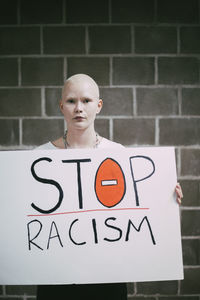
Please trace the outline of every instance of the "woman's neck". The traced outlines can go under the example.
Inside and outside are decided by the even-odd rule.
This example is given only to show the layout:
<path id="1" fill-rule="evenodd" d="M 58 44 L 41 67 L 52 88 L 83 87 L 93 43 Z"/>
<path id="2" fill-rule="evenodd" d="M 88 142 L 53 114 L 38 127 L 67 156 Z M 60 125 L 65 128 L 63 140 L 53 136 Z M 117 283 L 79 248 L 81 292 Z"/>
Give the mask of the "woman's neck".
<path id="1" fill-rule="evenodd" d="M 72 148 L 94 148 L 96 143 L 96 133 L 94 129 L 89 127 L 90 128 L 88 128 L 84 130 L 77 130 L 73 129 L 73 130 L 69 128 L 67 131 L 66 140 L 67 147 Z"/>

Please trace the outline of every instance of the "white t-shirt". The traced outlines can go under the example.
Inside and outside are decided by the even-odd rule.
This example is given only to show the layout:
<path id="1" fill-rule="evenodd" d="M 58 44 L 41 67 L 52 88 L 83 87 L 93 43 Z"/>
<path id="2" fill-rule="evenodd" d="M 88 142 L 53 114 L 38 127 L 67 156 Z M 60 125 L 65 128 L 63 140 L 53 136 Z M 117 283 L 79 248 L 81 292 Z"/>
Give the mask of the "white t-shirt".
<path id="1" fill-rule="evenodd" d="M 106 148 L 115 148 L 119 147 L 120 148 L 124 148 L 124 146 L 119 143 L 114 142 L 107 139 L 103 137 L 100 142 L 98 146 L 97 145 L 97 149 Z M 51 143 L 53 142 L 49 142 L 44 144 L 43 144 L 36 148 L 34 149 L 39 150 L 43 150 L 41 149 L 50 150 L 60 149 Z"/>

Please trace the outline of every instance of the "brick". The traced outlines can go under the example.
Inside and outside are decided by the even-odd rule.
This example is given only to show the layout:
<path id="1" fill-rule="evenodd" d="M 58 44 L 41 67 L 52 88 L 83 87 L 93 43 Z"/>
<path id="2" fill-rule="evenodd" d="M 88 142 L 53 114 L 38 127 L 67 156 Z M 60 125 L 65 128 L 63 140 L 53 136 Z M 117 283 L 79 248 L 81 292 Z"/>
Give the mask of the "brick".
<path id="1" fill-rule="evenodd" d="M 183 256 L 183 261 L 184 265 L 199 265 L 200 263 L 200 240 L 198 239 L 184 239 L 182 240 Z"/>
<path id="2" fill-rule="evenodd" d="M 30 295 L 32 296 L 36 294 L 36 289 L 38 288 L 34 285 L 19 285 L 21 286 L 13 285 L 8 285 L 10 286 L 6 286 L 6 294 L 9 295 Z"/>
<path id="3" fill-rule="evenodd" d="M 200 52 L 200 27 L 182 27 L 180 31 L 180 42 L 181 40 L 180 46 L 181 44 L 180 51 L 182 53 L 192 53 L 199 54 Z"/>
<path id="4" fill-rule="evenodd" d="M 126 299 L 131 300 L 156 300 L 158 299 L 154 297 L 142 296 L 128 296 L 128 298 Z"/>
<path id="5" fill-rule="evenodd" d="M 32 86 L 37 85 L 62 85 L 63 83 L 63 59 L 61 58 L 22 58 L 22 84 L 25 85 L 30 85 Z"/>
<path id="6" fill-rule="evenodd" d="M 177 118 L 175 119 L 160 119 L 159 124 L 160 128 L 159 133 L 159 137 L 160 145 L 198 145 L 200 142 L 200 119 Z"/>
<path id="7" fill-rule="evenodd" d="M 103 107 L 101 111 L 101 115 L 105 115 L 109 116 L 114 115 L 133 115 L 133 96 L 132 89 L 128 88 L 101 88 L 100 91 L 100 96 L 103 100 Z"/>
<path id="8" fill-rule="evenodd" d="M 151 26 L 145 27 L 139 26 L 135 28 L 135 53 L 176 53 L 177 51 L 177 35 L 176 28 L 174 27 L 161 27 Z"/>
<path id="9" fill-rule="evenodd" d="M 18 85 L 18 64 L 17 59 L 13 58 L 0 58 L 0 86 L 14 86 Z"/>
<path id="10" fill-rule="evenodd" d="M 183 206 L 200 206 L 200 181 L 198 180 L 180 180 L 180 183 L 183 191 L 184 199 L 182 205 Z"/>
<path id="11" fill-rule="evenodd" d="M 200 176 L 200 149 L 182 149 L 181 152 L 181 175 L 187 175 Z"/>
<path id="12" fill-rule="evenodd" d="M 83 1 L 79 0 L 67 0 L 66 3 L 66 22 L 69 23 L 105 23 L 109 22 L 109 0 L 103 0 L 99 1 L 87 0 Z"/>
<path id="13" fill-rule="evenodd" d="M 61 26 L 57 27 L 45 27 L 43 32 L 44 40 L 44 53 L 49 54 L 80 54 L 85 53 L 85 28 L 80 26 L 73 26 L 66 27 Z"/>
<path id="14" fill-rule="evenodd" d="M 89 52 L 92 53 L 96 54 L 111 53 L 115 54 L 116 53 L 131 53 L 131 31 L 130 26 L 91 26 L 93 27 L 89 27 L 89 43 L 90 47 Z"/>
<path id="15" fill-rule="evenodd" d="M 130 294 L 128 295 L 133 294 L 134 294 L 135 288 L 134 289 L 134 284 L 131 282 L 130 282 L 126 284 L 127 286 L 127 294 Z"/>
<path id="16" fill-rule="evenodd" d="M 176 296 L 164 297 L 160 296 L 162 297 L 158 297 L 158 300 L 199 300 L 199 297 L 197 296 L 187 296 L 189 295 L 185 296 L 184 295 L 182 296 Z"/>
<path id="17" fill-rule="evenodd" d="M 113 61 L 113 83 L 117 85 L 123 85 L 144 84 L 153 84 L 154 82 L 154 60 L 153 58 L 143 57 L 125 57 L 121 58 L 114 58 Z"/>
<path id="18" fill-rule="evenodd" d="M 177 89 L 171 88 L 137 88 L 136 90 L 137 108 L 138 115 L 155 116 L 160 115 L 177 115 L 178 113 L 178 100 Z"/>
<path id="19" fill-rule="evenodd" d="M 25 298 L 21 297 L 10 297 L 6 296 L 2 298 L 2 296 L 0 299 L 3 300 L 22 300 Z M 30 300 L 30 298 L 28 299 Z"/>
<path id="20" fill-rule="evenodd" d="M 130 22 L 139 23 L 144 23 L 153 22 L 154 20 L 154 8 L 155 2 L 152 0 L 124 0 L 122 6 L 122 2 L 118 0 L 112 0 L 111 4 L 112 10 L 112 22 L 115 23 L 126 23 Z"/>
<path id="21" fill-rule="evenodd" d="M 199 82 L 199 63 L 197 58 L 189 57 L 169 57 L 171 58 L 164 57 L 160 57 L 162 58 L 158 58 L 158 82 L 161 84 L 194 84 Z"/>
<path id="22" fill-rule="evenodd" d="M 49 141 L 52 141 L 63 135 L 64 129 L 64 121 L 61 119 L 32 119 L 28 120 L 23 120 L 23 144 L 26 145 L 39 145 L 45 143 Z"/>
<path id="23" fill-rule="evenodd" d="M 62 0 L 42 0 L 44 1 L 36 0 L 31 0 L 27 1 L 25 0 L 21 0 L 20 11 L 21 19 L 21 23 L 24 24 L 46 24 L 61 23 L 62 21 Z"/>
<path id="24" fill-rule="evenodd" d="M 137 293 L 140 294 L 165 294 L 163 295 L 172 294 L 176 294 L 178 289 L 178 285 L 177 281 L 160 281 L 156 282 L 145 282 L 137 283 Z"/>
<path id="25" fill-rule="evenodd" d="M 2 27 L 4 28 L 0 28 L 0 53 L 1 55 L 20 54 L 39 54 L 40 52 L 40 31 L 39 27 Z"/>
<path id="26" fill-rule="evenodd" d="M 197 23 L 199 18 L 198 17 L 198 0 L 189 0 L 191 1 L 185 0 L 178 0 L 168 1 L 158 0 L 157 5 L 157 20 L 158 22 L 167 23 Z"/>
<path id="27" fill-rule="evenodd" d="M 199 224 L 200 214 L 200 210 L 183 210 L 182 213 L 181 223 L 182 233 L 183 236 L 196 236 L 200 235 L 200 228 Z"/>
<path id="28" fill-rule="evenodd" d="M 41 115 L 41 94 L 39 89 L 4 89 L 0 90 L 0 108 L 1 116 L 37 116 Z"/>
<path id="29" fill-rule="evenodd" d="M 61 89 L 59 88 L 47 88 L 45 91 L 45 110 L 47 115 L 50 116 L 60 116 L 62 115 L 60 109 L 59 104 L 61 97 Z"/>
<path id="30" fill-rule="evenodd" d="M 186 88 L 182 89 L 182 114 L 185 115 L 200 115 L 200 88 Z"/>
<path id="31" fill-rule="evenodd" d="M 18 145 L 19 143 L 19 124 L 18 120 L 6 119 L 0 119 L 0 128 L 2 128 L 5 130 L 1 130 L 0 133 L 0 145 L 7 146 L 14 145 Z"/>
<path id="32" fill-rule="evenodd" d="M 155 142 L 155 121 L 151 119 L 115 119 L 114 122 L 113 129 L 114 133 L 114 140 L 121 143 L 125 145 L 153 145 Z"/>
<path id="33" fill-rule="evenodd" d="M 0 24 L 17 24 L 17 10 L 18 0 L 1 0 L 0 18 Z"/>
<path id="34" fill-rule="evenodd" d="M 73 58 L 68 58 L 67 63 L 67 77 L 68 77 L 77 73 L 83 73 L 88 75 L 92 77 L 98 84 L 99 85 L 109 85 L 109 59 L 105 57 L 100 58 L 92 57 L 77 57 Z"/>
<path id="35" fill-rule="evenodd" d="M 98 133 L 99 135 L 109 139 L 110 138 L 109 135 L 109 120 L 103 119 L 98 119 L 98 117 L 95 121 L 95 129 Z"/>
<path id="36" fill-rule="evenodd" d="M 200 269 L 199 267 L 197 268 L 189 268 L 184 270 L 184 279 L 185 280 L 181 281 L 181 291 L 180 289 L 181 294 L 199 294 L 200 292 L 200 286 L 199 282 L 200 274 Z"/>

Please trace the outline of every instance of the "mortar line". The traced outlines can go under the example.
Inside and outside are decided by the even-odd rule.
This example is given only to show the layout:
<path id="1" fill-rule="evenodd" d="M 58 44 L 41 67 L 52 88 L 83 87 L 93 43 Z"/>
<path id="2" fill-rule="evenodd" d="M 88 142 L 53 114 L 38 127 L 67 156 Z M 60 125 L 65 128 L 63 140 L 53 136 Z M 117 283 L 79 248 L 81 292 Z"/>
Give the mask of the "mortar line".
<path id="1" fill-rule="evenodd" d="M 41 115 L 42 117 L 46 117 L 46 111 L 45 107 L 46 101 L 46 96 L 45 98 L 46 94 L 45 87 L 43 87 L 45 86 L 41 87 Z"/>
<path id="2" fill-rule="evenodd" d="M 160 121 L 159 123 L 160 120 L 161 119 L 156 117 L 155 120 L 155 145 L 158 146 L 159 146 L 159 141 L 160 143 L 159 139 L 160 129 L 159 125 L 160 127 Z"/>
<path id="3" fill-rule="evenodd" d="M 137 100 L 138 102 L 137 97 L 136 88 L 134 87 L 132 87 L 132 91 L 133 103 L 133 116 L 135 116 L 136 117 L 138 113 L 137 110 Z"/>
<path id="4" fill-rule="evenodd" d="M 62 23 L 53 23 L 55 24 L 49 23 L 34 23 L 26 24 L 28 23 L 23 24 L 19 23 L 21 24 L 16 23 L 18 24 L 0 24 L 0 28 L 7 27 L 36 27 L 40 26 L 45 25 L 45 27 L 60 27 Z M 63 23 L 64 27 L 76 27 L 88 25 L 95 26 L 106 26 L 110 25 L 110 23 L 106 22 L 98 23 L 92 22 L 90 23 Z M 156 26 L 161 27 L 174 27 L 178 25 L 175 23 L 157 23 Z M 123 27 L 128 26 L 130 25 L 130 22 L 124 22 L 122 23 L 118 22 L 114 22 L 116 23 L 112 23 L 112 26 L 119 26 Z M 179 26 L 191 27 L 198 26 L 198 23 L 190 23 L 192 24 L 186 23 L 178 23 Z M 131 22 L 132 25 L 133 23 L 133 26 L 140 26 L 145 27 L 149 26 L 149 24 L 141 22 L 142 23 L 135 22 Z M 21 13 L 20 15 L 20 22 L 21 20 Z"/>
<path id="5" fill-rule="evenodd" d="M 179 178 L 181 174 L 181 150 L 179 147 L 177 150 L 177 177 Z"/>
<path id="6" fill-rule="evenodd" d="M 159 74 L 158 73 L 158 56 L 155 56 L 154 61 L 154 70 L 155 74 L 154 75 L 154 81 L 155 85 L 158 85 L 158 78 Z"/>
<path id="7" fill-rule="evenodd" d="M 182 116 L 182 88 L 180 87 L 178 87 L 178 112 L 179 116 Z"/>
<path id="8" fill-rule="evenodd" d="M 4 284 L 2 287 L 2 292 L 3 292 L 2 296 L 6 296 L 6 286 Z"/>
<path id="9" fill-rule="evenodd" d="M 112 142 L 113 140 L 113 120 L 114 119 L 110 118 L 109 123 L 109 138 Z"/>
<path id="10" fill-rule="evenodd" d="M 113 86 L 113 82 L 112 78 L 113 74 L 113 60 L 111 56 L 109 59 L 109 85 L 110 83 L 109 87 L 112 87 Z"/>
<path id="11" fill-rule="evenodd" d="M 127 53 L 121 54 L 117 53 L 113 54 L 107 53 L 100 54 L 92 53 L 88 54 L 82 53 L 78 53 L 80 54 L 67 54 L 68 58 L 74 58 L 78 57 L 79 58 L 83 58 L 87 57 L 88 58 L 92 57 L 97 58 L 107 58 L 111 57 L 124 58 L 156 58 L 154 57 L 161 58 L 191 58 L 200 59 L 200 54 L 179 54 L 181 55 L 175 54 L 148 54 L 134 53 L 134 57 L 132 53 Z M 0 58 L 15 58 L 19 57 L 30 58 L 42 58 L 46 57 L 51 58 L 63 58 L 66 54 L 65 52 L 61 53 L 56 54 L 52 53 L 46 54 L 48 53 L 40 54 L 2 54 L 1 53 Z M 192 85 L 190 86 L 197 85 L 198 87 L 198 83 L 186 83 L 183 85 Z M 162 85 L 169 85 L 170 87 L 170 82 L 169 84 L 165 83 L 167 84 L 159 84 Z M 181 84 L 174 84 L 175 86 Z M 43 27 L 43 25 L 40 26 Z"/>
<path id="12" fill-rule="evenodd" d="M 22 81 L 21 66 L 21 59 L 19 56 L 18 61 L 18 86 L 21 87 Z"/>
<path id="13" fill-rule="evenodd" d="M 178 282 L 178 286 L 177 295 L 180 295 L 181 289 L 181 284 L 179 279 Z"/>
<path id="14" fill-rule="evenodd" d="M 23 134 L 22 131 L 23 133 L 22 122 L 22 118 L 19 118 L 19 146 L 22 146 L 22 142 L 23 136 L 22 138 Z"/>

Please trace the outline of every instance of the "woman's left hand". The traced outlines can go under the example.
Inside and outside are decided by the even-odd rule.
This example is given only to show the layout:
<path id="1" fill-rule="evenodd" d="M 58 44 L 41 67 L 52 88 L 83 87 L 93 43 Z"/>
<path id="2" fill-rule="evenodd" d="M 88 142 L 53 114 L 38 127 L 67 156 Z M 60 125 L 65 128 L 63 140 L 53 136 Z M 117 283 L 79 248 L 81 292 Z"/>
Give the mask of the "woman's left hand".
<path id="1" fill-rule="evenodd" d="M 176 196 L 176 200 L 178 204 L 181 204 L 183 196 L 182 188 L 181 187 L 179 183 L 177 183 L 175 188 Z"/>

